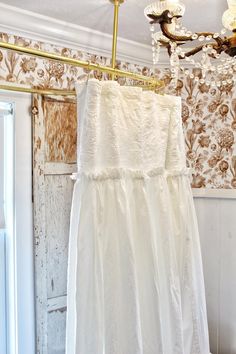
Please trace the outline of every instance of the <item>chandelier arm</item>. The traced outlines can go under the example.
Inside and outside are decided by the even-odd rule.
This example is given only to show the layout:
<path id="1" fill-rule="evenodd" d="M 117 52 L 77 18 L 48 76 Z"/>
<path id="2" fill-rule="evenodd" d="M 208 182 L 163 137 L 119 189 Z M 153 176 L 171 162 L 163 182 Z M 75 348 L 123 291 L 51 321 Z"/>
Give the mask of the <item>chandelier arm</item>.
<path id="1" fill-rule="evenodd" d="M 179 36 L 169 31 L 169 23 L 162 21 L 164 22 L 160 22 L 161 31 L 163 32 L 163 33 L 167 38 L 176 42 L 180 42 L 193 41 L 193 39 L 189 36 Z M 202 36 L 206 37 L 211 35 L 212 36 L 215 34 L 212 32 L 198 32 L 196 33 L 198 36 Z M 218 46 L 222 46 L 223 42 L 223 40 L 219 37 L 215 38 L 214 39 L 218 45 Z"/>
<path id="2" fill-rule="evenodd" d="M 185 57 L 183 57 L 179 55 L 179 59 L 182 60 L 186 57 L 189 57 L 196 54 L 202 50 L 203 49 L 203 45 L 201 45 L 185 53 Z M 170 57 L 172 53 L 171 50 L 171 46 L 169 45 L 167 46 L 166 46 L 167 48 L 168 54 Z"/>
<path id="3" fill-rule="evenodd" d="M 193 40 L 191 37 L 187 36 L 178 36 L 175 34 L 170 32 L 169 29 L 169 24 L 165 22 L 161 22 L 160 25 L 161 30 L 165 37 L 176 42 L 194 41 Z"/>
<path id="4" fill-rule="evenodd" d="M 185 53 L 185 57 L 189 57 L 196 54 L 202 50 L 204 46 L 203 44 L 199 46 L 194 48 L 191 50 Z M 167 48 L 168 54 L 170 57 L 172 53 L 171 51 L 171 47 L 170 44 L 169 44 L 159 41 L 160 43 L 161 44 Z M 212 42 L 213 43 L 209 43 L 218 53 L 224 50 L 220 47 L 216 45 Z M 179 55 L 179 59 L 182 60 L 185 58 Z"/>
<path id="5" fill-rule="evenodd" d="M 185 57 L 189 57 L 198 53 L 203 49 L 204 45 L 203 44 L 201 45 L 196 47 L 189 51 L 185 53 Z M 216 43 L 210 43 L 208 44 L 213 46 Z M 216 49 L 217 51 L 217 49 L 216 45 L 214 49 Z M 183 59 L 181 56 L 180 59 Z"/>

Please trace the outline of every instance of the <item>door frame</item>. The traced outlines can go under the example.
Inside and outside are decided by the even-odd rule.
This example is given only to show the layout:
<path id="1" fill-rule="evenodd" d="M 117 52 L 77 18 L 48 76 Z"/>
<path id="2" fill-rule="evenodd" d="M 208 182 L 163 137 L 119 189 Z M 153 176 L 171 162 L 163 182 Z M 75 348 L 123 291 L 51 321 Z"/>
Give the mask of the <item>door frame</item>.
<path id="1" fill-rule="evenodd" d="M 30 108 L 31 108 L 31 94 L 6 92 L 0 91 L 0 100 L 4 102 L 12 103 L 14 112 L 11 121 L 7 122 L 8 137 L 12 142 L 9 153 L 11 157 L 6 161 L 8 171 L 13 171 L 6 177 L 6 190 L 8 190 L 11 202 L 6 207 L 6 231 L 9 233 L 6 236 L 6 271 L 7 333 L 7 354 L 35 354 L 35 316 L 34 293 L 34 253 L 32 203 L 32 129 Z"/>

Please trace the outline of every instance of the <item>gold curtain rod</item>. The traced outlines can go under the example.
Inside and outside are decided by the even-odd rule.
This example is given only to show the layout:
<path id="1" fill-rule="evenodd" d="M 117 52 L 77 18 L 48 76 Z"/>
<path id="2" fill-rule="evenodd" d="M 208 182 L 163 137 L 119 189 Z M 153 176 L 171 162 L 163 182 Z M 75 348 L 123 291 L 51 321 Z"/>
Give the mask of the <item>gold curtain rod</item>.
<path id="1" fill-rule="evenodd" d="M 57 61 L 64 64 L 80 67 L 86 69 L 90 71 L 94 70 L 110 74 L 113 80 L 116 76 L 129 78 L 133 80 L 138 81 L 145 83 L 144 88 L 156 89 L 164 86 L 164 82 L 155 78 L 142 75 L 118 69 L 115 68 L 116 64 L 116 51 L 117 45 L 118 23 L 118 18 L 119 8 L 120 4 L 124 2 L 124 0 L 109 0 L 114 6 L 114 20 L 113 29 L 112 52 L 112 58 L 111 67 L 101 65 L 96 63 L 92 63 L 88 61 L 84 61 L 68 57 L 62 56 L 57 54 L 39 50 L 34 48 L 24 47 L 17 45 L 0 41 L 0 47 L 7 50 L 11 50 L 21 54 L 31 55 L 36 57 L 50 60 Z M 14 86 L 10 84 L 9 85 L 0 83 L 0 90 L 6 90 L 22 92 L 33 93 L 38 93 L 48 95 L 75 95 L 75 90 L 72 91 L 60 89 L 41 89 L 36 87 L 32 87 Z"/>
<path id="2" fill-rule="evenodd" d="M 163 81 L 158 80 L 150 77 L 126 71 L 110 67 L 100 65 L 100 64 L 84 61 L 64 56 L 31 48 L 19 46 L 11 43 L 0 42 L 0 48 L 14 51 L 23 54 L 34 56 L 41 58 L 57 61 L 61 63 L 84 68 L 90 71 L 95 70 L 117 76 L 129 78 L 138 81 L 144 82 L 152 87 L 158 88 L 163 86 Z M 49 89 L 43 90 L 31 87 L 28 88 L 19 86 L 8 85 L 4 84 L 5 85 L 0 84 L 0 89 L 6 90 L 27 92 L 34 93 L 54 94 L 61 95 L 75 95 L 75 91 L 61 90 L 53 89 Z"/>
<path id="3" fill-rule="evenodd" d="M 0 84 L 0 90 L 12 91 L 16 92 L 33 93 L 45 95 L 50 95 L 69 96 L 75 96 L 76 94 L 75 90 L 71 90 L 53 89 L 42 89 L 34 87 L 17 86 L 13 85 L 8 85 Z"/>

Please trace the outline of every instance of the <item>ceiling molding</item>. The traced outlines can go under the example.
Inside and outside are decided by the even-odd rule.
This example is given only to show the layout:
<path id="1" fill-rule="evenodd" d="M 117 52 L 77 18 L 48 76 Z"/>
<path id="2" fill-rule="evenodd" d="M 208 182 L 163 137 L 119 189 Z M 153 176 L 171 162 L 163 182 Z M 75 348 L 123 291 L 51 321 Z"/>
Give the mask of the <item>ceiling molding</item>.
<path id="1" fill-rule="evenodd" d="M 20 9 L 6 4 L 0 3 L 0 32 L 4 32 L 36 40 L 42 41 L 56 45 L 84 51 L 94 54 L 110 57 L 111 55 L 112 39 L 111 35 L 88 28 L 65 22 L 49 17 L 32 12 Z M 150 46 L 122 38 L 118 38 L 117 59 L 120 60 L 145 66 L 152 66 L 152 51 Z M 169 63 L 166 53 L 163 51 L 160 60 L 159 65 L 165 65 Z"/>

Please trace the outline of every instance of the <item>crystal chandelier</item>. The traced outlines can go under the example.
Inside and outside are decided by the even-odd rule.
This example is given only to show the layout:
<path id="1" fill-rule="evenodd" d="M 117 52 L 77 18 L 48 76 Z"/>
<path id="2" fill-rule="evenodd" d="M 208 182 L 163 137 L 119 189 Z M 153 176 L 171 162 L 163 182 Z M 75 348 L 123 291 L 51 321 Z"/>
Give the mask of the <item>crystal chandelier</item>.
<path id="1" fill-rule="evenodd" d="M 222 18 L 223 28 L 220 33 L 206 32 L 193 33 L 181 25 L 181 19 L 185 11 L 185 7 L 183 3 L 178 0 L 158 0 L 145 8 L 144 13 L 150 24 L 153 58 L 153 64 L 157 64 L 159 59 L 160 50 L 161 46 L 166 48 L 170 58 L 171 76 L 177 84 L 180 71 L 197 82 L 211 86 L 220 87 L 223 85 L 231 85 L 235 82 L 233 76 L 236 71 L 236 0 L 228 0 L 228 10 L 225 11 Z M 182 65 L 183 61 L 189 67 L 197 68 L 201 70 L 201 75 L 194 75 L 194 70 L 191 71 Z M 191 49 L 184 49 L 184 44 L 193 42 L 198 40 L 200 43 Z M 227 30 L 233 31 L 233 36 L 225 37 Z M 161 31 L 156 31 L 154 26 L 159 24 Z"/>

